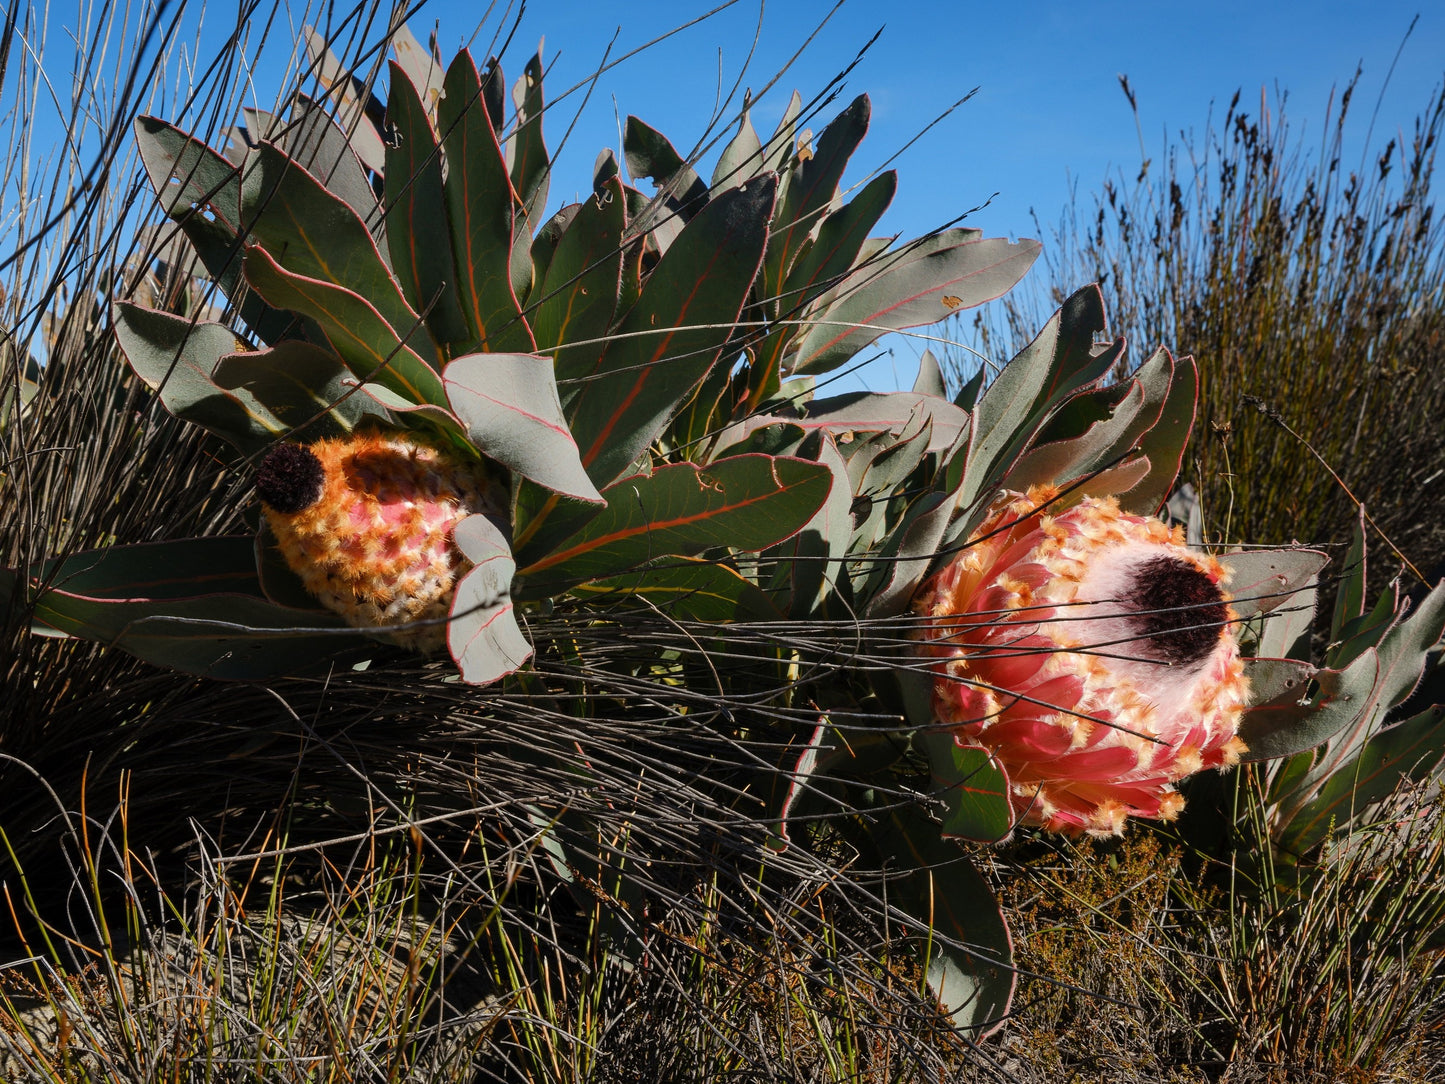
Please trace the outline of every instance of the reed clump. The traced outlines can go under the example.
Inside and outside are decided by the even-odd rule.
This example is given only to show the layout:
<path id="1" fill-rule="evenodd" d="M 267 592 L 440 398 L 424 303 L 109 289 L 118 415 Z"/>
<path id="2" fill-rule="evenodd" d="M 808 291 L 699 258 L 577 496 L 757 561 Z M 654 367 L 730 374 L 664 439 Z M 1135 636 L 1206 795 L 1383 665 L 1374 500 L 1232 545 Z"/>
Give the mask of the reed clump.
<path id="1" fill-rule="evenodd" d="M 1432 187 L 1445 110 L 1445 93 L 1438 87 L 1420 107 L 1411 130 L 1357 149 L 1359 71 L 1330 104 L 1317 146 L 1289 123 L 1285 97 L 1262 94 L 1253 110 L 1239 91 L 1199 135 L 1178 134 L 1136 171 L 1104 178 L 1096 194 L 1067 208 L 1046 250 L 1047 276 L 999 301 L 990 312 L 957 319 L 960 336 L 975 341 L 986 356 L 1005 356 L 1078 281 L 1099 281 L 1116 329 L 1138 345 L 1173 344 L 1201 361 L 1201 412 L 1185 463 L 1185 477 L 1198 487 L 1214 531 L 1259 543 L 1346 542 L 1359 499 L 1384 534 L 1419 568 L 1426 571 L 1445 557 L 1445 521 L 1438 496 L 1445 483 L 1445 434 L 1438 423 L 1445 402 L 1445 236 Z M 962 375 L 978 364 L 960 352 L 954 366 Z"/>

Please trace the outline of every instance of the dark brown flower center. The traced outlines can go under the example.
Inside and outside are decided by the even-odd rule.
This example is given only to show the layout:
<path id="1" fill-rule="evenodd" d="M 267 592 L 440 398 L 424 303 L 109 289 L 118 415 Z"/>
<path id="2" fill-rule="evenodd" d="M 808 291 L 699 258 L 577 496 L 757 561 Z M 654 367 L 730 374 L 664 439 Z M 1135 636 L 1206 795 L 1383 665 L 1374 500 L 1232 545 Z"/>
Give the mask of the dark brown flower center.
<path id="1" fill-rule="evenodd" d="M 318 457 L 306 447 L 291 443 L 283 443 L 275 446 L 262 461 L 257 471 L 256 488 L 263 501 L 276 511 L 285 514 L 295 514 L 305 510 L 320 498 L 324 479 L 324 469 Z"/>
<path id="2" fill-rule="evenodd" d="M 1129 619 L 1130 625 L 1155 660 L 1176 665 L 1191 665 L 1202 661 L 1212 653 L 1218 643 L 1228 617 L 1227 605 L 1219 588 L 1208 575 L 1189 562 L 1179 557 L 1155 556 L 1144 562 L 1137 570 L 1132 590 L 1126 601 L 1133 612 Z"/>

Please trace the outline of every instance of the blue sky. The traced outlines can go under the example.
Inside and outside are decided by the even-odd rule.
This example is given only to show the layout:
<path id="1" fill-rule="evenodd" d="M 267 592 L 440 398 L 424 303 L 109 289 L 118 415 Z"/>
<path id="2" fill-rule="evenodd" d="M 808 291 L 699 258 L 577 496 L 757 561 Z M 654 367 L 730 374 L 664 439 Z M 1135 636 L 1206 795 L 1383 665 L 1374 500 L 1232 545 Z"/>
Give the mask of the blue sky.
<path id="1" fill-rule="evenodd" d="M 854 59 L 875 32 L 882 32 L 813 127 L 818 129 L 860 91 L 871 94 L 873 125 L 845 182 L 856 182 L 896 154 L 901 188 L 881 227 L 911 238 L 988 201 L 966 220 L 992 236 L 1037 236 L 1032 210 L 1049 230 L 1075 190 L 1086 206 L 1110 171 L 1138 172 L 1142 138 L 1117 81 L 1125 72 L 1137 93 L 1145 153 L 1159 159 L 1167 133 L 1203 129 L 1212 105 L 1220 112 L 1239 88 L 1242 108 L 1256 115 L 1263 87 L 1271 110 L 1286 91 L 1292 130 L 1319 138 L 1332 92 L 1363 65 L 1349 148 L 1358 155 L 1376 102 L 1374 145 L 1411 126 L 1445 72 L 1445 6 L 1404 1 L 1192 4 L 1127 2 L 991 4 L 844 0 L 773 90 L 762 90 L 831 9 L 809 0 L 742 0 L 612 68 L 598 82 L 553 175 L 552 208 L 589 188 L 592 161 L 601 146 L 618 147 L 618 118 L 633 112 L 666 134 L 686 154 L 706 128 L 718 97 L 740 79 L 758 95 L 752 118 L 762 134 L 770 132 L 792 88 L 808 100 Z M 545 36 L 546 87 L 556 107 L 547 115 L 546 136 L 553 149 L 582 104 L 582 92 L 558 96 L 595 72 L 615 34 L 614 60 L 717 4 L 532 0 L 517 27 L 505 6 L 439 0 L 423 6 L 410 23 L 421 39 L 436 25 L 444 59 L 468 43 L 480 62 L 513 32 L 502 63 L 510 81 Z M 916 364 L 913 344 L 892 339 L 894 357 L 871 367 L 860 380 L 878 389 L 910 382 Z M 276 38 L 253 73 L 255 104 L 272 105 L 286 48 Z M 51 72 L 64 61 L 55 45 L 78 24 L 75 6 L 50 8 Z M 283 9 L 276 36 L 320 16 L 296 6 Z M 978 93 L 905 150 L 920 129 L 976 87 Z M 1420 18 L 1385 89 L 1385 76 L 1417 10 Z M 212 6 L 207 38 L 234 15 Z"/>
<path id="2" fill-rule="evenodd" d="M 1160 161 L 1167 133 L 1204 129 L 1212 106 L 1221 114 L 1237 88 L 1242 91 L 1240 108 L 1258 115 L 1262 89 L 1271 111 L 1285 92 L 1291 128 L 1314 146 L 1323 131 L 1332 95 L 1362 66 L 1347 149 L 1360 154 L 1376 102 L 1375 145 L 1411 126 L 1445 73 L 1445 5 L 1395 2 L 1224 2 L 970 3 L 845 0 L 775 88 L 761 97 L 752 116 L 759 132 L 769 133 L 793 87 L 806 99 L 825 85 L 881 29 L 826 117 L 866 90 L 873 102 L 873 124 L 846 181 L 857 181 L 905 147 L 923 126 L 976 87 L 977 93 L 899 156 L 900 192 L 881 226 L 911 238 L 986 202 L 966 220 L 992 236 L 1038 236 L 1031 212 L 1037 212 L 1048 234 L 1075 190 L 1086 204 L 1110 172 L 1137 173 L 1142 151 Z M 757 2 L 740 2 L 604 74 L 563 156 L 553 188 L 554 203 L 585 184 L 597 148 L 618 143 L 615 114 L 635 113 L 666 134 L 685 154 L 706 126 L 721 86 L 724 95 L 747 62 L 743 85 L 759 91 L 790 58 L 829 9 L 825 3 L 776 0 L 764 6 L 756 53 L 747 60 L 760 20 Z M 510 79 L 545 33 L 548 88 L 555 94 L 594 71 L 615 32 L 614 57 L 714 5 L 640 2 L 622 5 L 546 0 L 529 5 L 503 63 Z M 894 336 L 885 342 L 893 353 L 861 373 L 857 383 L 881 390 L 912 382 L 918 347 Z M 412 21 L 418 35 L 438 20 L 443 56 L 462 43 L 467 5 L 440 3 Z M 554 143 L 576 109 L 575 96 L 561 102 L 547 132 Z M 1118 84 L 1126 73 L 1138 98 L 1139 127 Z M 492 42 L 488 33 L 472 43 L 478 55 Z"/>
<path id="3" fill-rule="evenodd" d="M 886 222 L 914 234 L 994 197 L 990 206 L 969 219 L 992 234 L 1031 235 L 1030 208 L 1052 222 L 1068 198 L 1070 176 L 1090 192 L 1112 167 L 1137 168 L 1140 138 L 1116 77 L 1126 72 L 1138 95 L 1145 147 L 1152 156 L 1168 130 L 1203 126 L 1212 100 L 1224 104 L 1242 88 L 1241 108 L 1257 111 L 1260 87 L 1287 89 L 1292 122 L 1318 133 L 1330 93 L 1362 64 L 1365 71 L 1355 113 L 1362 125 L 1420 2 L 1415 3 L 1063 3 L 982 4 L 845 0 L 794 67 L 754 110 L 755 126 L 770 129 L 793 87 L 808 97 L 842 69 L 877 30 L 882 34 L 850 76 L 835 112 L 855 94 L 866 91 L 874 101 L 873 127 L 857 158 L 859 176 L 899 150 L 922 126 L 976 86 L 979 92 L 898 159 L 901 192 Z M 758 4 L 744 0 L 606 73 L 572 141 L 577 160 L 561 167 L 584 184 L 593 153 L 603 142 L 618 143 L 613 110 L 637 114 L 687 148 L 706 125 L 721 81 L 728 89 L 745 63 L 758 22 Z M 545 0 L 530 4 L 503 61 L 510 78 L 545 33 L 548 86 L 554 93 L 591 73 L 618 28 L 614 57 L 714 5 L 641 2 L 622 5 Z M 1421 13 L 1385 96 L 1376 130 L 1390 133 L 1409 124 L 1445 71 L 1445 9 Z M 827 4 L 775 0 L 763 9 L 761 37 L 743 84 L 759 90 L 791 56 L 827 11 Z M 468 4 L 429 4 L 411 24 L 420 35 L 438 20 L 443 55 L 465 42 Z M 548 129 L 553 139 L 576 107 L 568 98 Z M 481 59 L 493 37 L 485 32 L 471 43 Z"/>

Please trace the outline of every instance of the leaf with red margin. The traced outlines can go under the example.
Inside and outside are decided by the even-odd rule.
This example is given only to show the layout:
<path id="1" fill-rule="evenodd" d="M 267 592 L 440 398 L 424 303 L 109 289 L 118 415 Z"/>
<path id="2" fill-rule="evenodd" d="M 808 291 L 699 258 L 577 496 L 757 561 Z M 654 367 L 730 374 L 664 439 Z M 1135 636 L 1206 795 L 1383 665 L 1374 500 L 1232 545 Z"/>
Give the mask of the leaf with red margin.
<path id="1" fill-rule="evenodd" d="M 416 92 L 420 95 L 429 116 L 434 116 L 437 103 L 441 96 L 444 67 L 433 34 L 428 46 L 423 46 L 407 26 L 401 25 L 395 31 L 392 38 L 392 47 L 397 60 Z"/>
<path id="2" fill-rule="evenodd" d="M 442 376 L 453 411 L 466 427 L 470 441 L 483 453 L 517 473 L 553 491 L 591 504 L 604 502 L 581 464 L 573 437 L 564 420 L 549 359 L 531 354 L 472 354 L 450 363 Z"/>
<path id="3" fill-rule="evenodd" d="M 1250 704 L 1240 720 L 1239 735 L 1249 747 L 1242 757 L 1245 762 L 1277 760 L 1323 745 L 1356 719 L 1367 700 L 1378 675 L 1378 658 L 1372 654 L 1362 662 L 1346 670 L 1318 669 L 1309 663 L 1291 659 L 1246 658 L 1244 672 L 1250 683 Z M 1314 682 L 1314 691 L 1308 699 L 1304 696 Z"/>
<path id="4" fill-rule="evenodd" d="M 31 576 L 35 621 L 49 629 L 119 647 L 151 663 L 211 677 L 236 680 L 266 680 L 375 648 L 358 643 L 360 636 L 333 614 L 276 605 L 262 595 L 251 536 L 189 539 L 88 551 L 51 563 Z"/>
<path id="5" fill-rule="evenodd" d="M 1361 505 L 1355 520 L 1352 540 L 1340 565 L 1335 602 L 1332 613 L 1329 641 L 1332 645 L 1341 644 L 1346 625 L 1363 618 L 1367 612 L 1368 559 L 1365 530 L 1365 509 Z M 1328 652 L 1328 663 L 1336 666 L 1343 665 L 1338 647 L 1331 647 Z"/>
<path id="6" fill-rule="evenodd" d="M 284 132 L 275 142 L 321 180 L 330 191 L 346 200 L 372 231 L 383 257 L 387 256 L 384 226 L 379 222 L 381 207 L 366 168 L 362 163 L 347 131 L 340 126 L 326 104 L 299 92 L 292 106 L 292 118 Z"/>
<path id="7" fill-rule="evenodd" d="M 277 263 L 266 249 L 256 246 L 248 251 L 243 265 L 248 283 L 271 305 L 292 310 L 314 319 L 353 373 L 364 381 L 373 381 L 418 404 L 445 404 L 445 393 L 439 374 L 400 339 L 396 331 L 366 299 L 332 282 L 292 273 Z"/>
<path id="8" fill-rule="evenodd" d="M 120 601 L 139 599 L 162 600 L 193 597 L 213 593 L 261 594 L 250 536 L 228 536 L 109 547 L 79 553 L 47 563 L 32 571 L 31 581 L 42 590 L 65 592 L 99 600 Z"/>
<path id="9" fill-rule="evenodd" d="M 951 731 L 940 731 L 936 727 L 922 734 L 929 758 L 935 796 L 943 802 L 945 809 L 942 831 L 944 835 L 982 842 L 997 842 L 1013 831 L 1014 821 L 1006 774 L 985 749 L 958 744 Z"/>
<path id="10" fill-rule="evenodd" d="M 409 348 L 432 365 L 438 365 L 440 356 L 430 335 L 389 271 L 366 225 L 348 203 L 280 149 L 263 141 L 248 157 L 241 185 L 241 214 L 250 239 L 266 250 L 277 266 L 292 274 L 330 284 L 362 297 L 398 335 L 405 335 Z"/>
<path id="11" fill-rule="evenodd" d="M 1153 516 L 1172 490 L 1183 449 L 1193 423 L 1198 377 L 1191 358 L 1176 360 L 1161 347 L 1124 382 L 1078 391 L 1053 410 L 1033 440 L 1032 447 L 1017 460 L 1002 485 L 1023 492 L 1029 485 L 1049 481 L 1061 483 L 1098 471 L 1106 471 L 1134 446 L 1151 456 L 1149 470 L 1120 503 L 1125 510 Z"/>
<path id="12" fill-rule="evenodd" d="M 394 127 L 396 136 L 386 148 L 387 203 L 387 239 L 395 274 L 412 309 L 425 314 L 426 324 L 440 342 L 454 345 L 466 343 L 471 334 L 461 309 L 450 253 L 451 235 L 444 194 L 441 156 L 436 137 L 415 86 L 395 60 L 391 64 L 391 90 L 387 106 L 388 124 Z"/>
<path id="13" fill-rule="evenodd" d="M 864 604 L 869 617 L 892 617 L 906 612 L 915 593 L 937 557 L 945 534 L 956 510 L 956 492 L 932 491 L 914 500 L 878 552 L 879 559 L 864 585 L 857 593 L 857 601 Z"/>
<path id="14" fill-rule="evenodd" d="M 805 619 L 816 615 L 849 588 L 845 561 L 854 526 L 852 514 L 853 492 L 846 461 L 829 435 L 819 433 L 798 449 L 802 455 L 829 468 L 835 479 L 828 497 L 818 512 L 797 534 L 766 555 L 773 568 L 771 582 L 763 581 L 781 607 L 794 619 Z"/>
<path id="15" fill-rule="evenodd" d="M 284 428 L 288 439 L 306 443 L 319 438 L 349 433 L 368 416 L 390 421 L 390 414 L 372 395 L 358 391 L 356 378 L 337 355 L 324 347 L 300 340 L 284 340 L 265 350 L 228 353 L 216 365 L 212 377 L 220 388 L 248 395 L 269 411 Z"/>
<path id="16" fill-rule="evenodd" d="M 797 131 L 797 122 L 803 107 L 802 100 L 798 92 L 794 89 L 773 134 L 762 148 L 764 159 L 760 171 L 783 172 L 788 160 L 794 153 Z"/>
<path id="17" fill-rule="evenodd" d="M 514 289 L 512 263 L 517 259 L 531 260 L 526 248 L 514 249 L 516 230 L 525 210 L 512 185 L 497 136 L 483 98 L 481 78 L 468 50 L 461 50 L 448 68 L 438 109 L 438 125 L 448 165 L 444 188 L 451 223 L 453 260 L 457 271 L 460 303 L 480 350 L 503 352 L 532 352 L 537 347 Z"/>
<path id="18" fill-rule="evenodd" d="M 933 712 L 936 672 L 916 655 L 916 645 L 880 644 L 880 651 L 896 659 L 891 674 L 900 695 L 903 711 L 929 761 L 934 797 L 945 805 L 944 833 L 981 842 L 995 842 L 1007 836 L 1015 826 L 1007 778 L 1001 767 L 985 750 L 959 745 L 951 730 L 940 728 Z"/>
<path id="19" fill-rule="evenodd" d="M 1445 584 L 1432 590 L 1407 617 L 1404 609 L 1396 611 L 1396 623 L 1382 631 L 1377 646 L 1366 650 L 1345 669 L 1341 680 L 1351 677 L 1363 666 L 1368 667 L 1372 654 L 1378 668 L 1367 696 L 1353 698 L 1357 713 L 1347 726 L 1329 741 L 1289 801 L 1282 803 L 1278 815 L 1283 829 L 1275 834 L 1280 842 L 1296 830 L 1293 820 L 1313 792 L 1351 760 L 1367 742 L 1380 733 L 1388 711 L 1405 700 L 1417 686 L 1428 662 L 1427 653 L 1438 643 L 1445 628 Z"/>
<path id="20" fill-rule="evenodd" d="M 1034 445 L 1016 460 L 1002 481 L 1002 488 L 1025 493 L 1031 485 L 1049 483 L 1061 484 L 1107 467 L 1131 447 L 1141 431 L 1157 419 L 1157 404 L 1150 411 L 1144 387 L 1134 378 L 1121 386 L 1081 392 L 1076 398 L 1099 398 L 1116 400 L 1098 408 L 1097 419 L 1082 433 L 1065 439 L 1049 440 L 1042 433 Z"/>
<path id="21" fill-rule="evenodd" d="M 1004 366 L 975 405 L 967 459 L 964 465 L 960 508 L 971 511 L 979 501 L 991 499 L 1003 476 L 1034 439 L 1050 408 L 1101 379 L 1123 353 L 1124 341 L 1118 338 L 1108 347 L 1097 346 L 1094 337 L 1108 327 L 1101 292 L 1094 284 L 1073 293 L 1032 341 Z"/>
<path id="22" fill-rule="evenodd" d="M 628 116 L 623 135 L 624 161 L 633 180 L 647 179 L 652 181 L 657 191 L 642 218 L 649 220 L 680 218 L 679 227 L 693 216 L 709 199 L 709 188 L 665 136 L 635 116 Z"/>
<path id="23" fill-rule="evenodd" d="M 949 399 L 946 381 L 936 357 L 930 349 L 925 348 L 920 356 L 920 366 L 912 391 L 918 394 L 929 394 L 940 398 Z"/>
<path id="24" fill-rule="evenodd" d="M 729 190 L 709 202 L 684 228 L 647 279 L 639 299 L 621 323 L 591 375 L 562 387 L 563 402 L 586 469 L 601 487 L 616 480 L 633 465 L 718 360 L 722 347 L 731 339 L 762 259 L 777 182 L 770 174 Z"/>
<path id="25" fill-rule="evenodd" d="M 887 768 L 900 759 L 904 751 L 898 735 L 882 730 L 842 730 L 822 718 L 799 754 L 792 770 L 774 782 L 778 812 L 769 846 L 780 853 L 792 844 L 793 821 L 818 818 L 818 814 L 850 808 L 845 796 L 849 785 Z"/>
<path id="26" fill-rule="evenodd" d="M 888 393 L 847 393 L 825 399 L 816 399 L 807 405 L 805 418 L 799 419 L 784 419 L 806 430 L 821 429 L 836 435 L 844 433 L 879 433 L 887 431 L 897 435 L 926 417 L 931 426 L 925 450 L 929 452 L 946 451 L 956 446 L 969 429 L 969 415 L 945 399 L 915 392 L 892 392 Z M 744 425 L 745 432 L 757 427 L 753 420 Z M 769 417 L 765 423 L 781 419 Z"/>
<path id="27" fill-rule="evenodd" d="M 365 397 L 372 400 L 367 409 L 379 411 L 395 425 L 429 434 L 444 446 L 466 447 L 469 443 L 465 427 L 449 409 L 431 404 L 417 405 L 389 390 L 376 384 L 359 384 L 349 376 L 343 383 L 350 389 L 355 389 L 355 397 Z"/>
<path id="28" fill-rule="evenodd" d="M 524 202 L 527 218 L 531 222 L 537 221 L 546 203 L 550 183 L 551 165 L 543 137 L 542 124 L 544 111 L 542 56 L 540 50 L 526 63 L 523 74 L 514 85 L 512 93 L 516 117 L 516 129 L 508 141 L 505 156 L 510 162 L 510 174 L 513 186 Z"/>
<path id="29" fill-rule="evenodd" d="M 1144 364 L 1136 375 L 1143 382 L 1151 403 L 1157 397 L 1162 398 L 1159 415 L 1154 424 L 1137 438 L 1137 444 L 1150 463 L 1150 474 L 1120 502 L 1124 510 L 1151 515 L 1156 514 L 1170 496 L 1182 465 L 1184 453 L 1196 418 L 1199 380 L 1197 367 L 1192 357 L 1173 358 L 1162 348 L 1155 354 L 1162 372 L 1165 358 L 1171 363 L 1165 389 L 1158 388 L 1159 377 L 1151 369 L 1154 358 Z"/>
<path id="30" fill-rule="evenodd" d="M 245 324 L 265 342 L 272 343 L 293 332 L 294 316 L 268 307 L 254 292 L 245 289 L 241 277 L 241 240 L 239 236 L 241 179 L 239 169 L 217 153 L 174 126 L 152 117 L 138 117 L 135 126 L 141 156 L 164 210 L 179 223 L 205 267 L 225 295 L 235 303 Z"/>
<path id="31" fill-rule="evenodd" d="M 329 109 L 343 129 L 347 131 L 354 151 L 366 168 L 378 173 L 384 169 L 384 140 L 375 123 L 367 114 L 369 106 L 375 106 L 375 98 L 328 46 L 325 37 L 312 26 L 303 26 L 302 31 L 309 63 L 308 71 L 312 73 L 324 90 Z"/>
<path id="32" fill-rule="evenodd" d="M 710 188 L 719 190 L 742 182 L 750 178 L 762 169 L 763 161 L 761 142 L 751 122 L 749 110 L 744 110 L 740 119 L 738 132 L 721 153 L 712 176 Z"/>
<path id="33" fill-rule="evenodd" d="M 138 376 L 160 396 L 162 403 L 171 414 L 202 426 L 248 454 L 265 447 L 288 428 L 265 403 L 246 391 L 219 385 L 214 377 L 221 360 L 240 346 L 233 332 L 223 324 L 203 323 L 125 302 L 116 302 L 113 312 L 116 337 L 124 356 Z"/>
<path id="34" fill-rule="evenodd" d="M 1232 573 L 1227 585 L 1231 600 L 1231 605 L 1240 619 L 1269 612 L 1284 604 L 1329 562 L 1329 556 L 1321 551 L 1300 549 L 1268 549 L 1218 555 L 1218 559 Z"/>
<path id="35" fill-rule="evenodd" d="M 835 287 L 853 266 L 869 234 L 891 202 L 896 191 L 897 171 L 888 171 L 867 184 L 848 204 L 825 218 L 813 242 L 799 254 L 783 288 L 779 310 L 780 320 L 757 349 L 749 382 L 749 408 L 755 409 L 777 390 L 782 365 L 789 347 L 808 332 L 807 319 L 819 297 Z"/>
<path id="36" fill-rule="evenodd" d="M 1277 841 L 1284 852 L 1301 857 L 1332 833 L 1349 833 L 1361 815 L 1376 803 L 1389 798 L 1406 779 L 1419 783 L 1431 777 L 1445 755 L 1445 705 L 1436 705 L 1378 732 L 1365 741 L 1357 754 L 1324 782 L 1317 796 L 1299 811 Z"/>
<path id="37" fill-rule="evenodd" d="M 602 194 L 585 197 L 561 233 L 530 314 L 539 350 L 553 351 L 557 381 L 562 382 L 591 373 L 606 346 L 605 337 L 617 312 L 624 257 L 625 199 L 619 179 L 613 177 L 604 183 Z"/>
<path id="38" fill-rule="evenodd" d="M 799 531 L 815 515 L 829 494 L 834 477 L 826 465 L 801 459 L 752 454 L 723 459 L 703 468 L 687 462 L 660 467 L 653 475 L 627 478 L 604 491 L 609 506 L 549 553 L 532 558 L 522 557 L 526 597 L 547 597 L 580 582 L 621 574 L 665 556 L 692 556 L 720 547 L 753 552 L 777 543 Z"/>
<path id="39" fill-rule="evenodd" d="M 181 220 L 203 210 L 211 212 L 217 222 L 234 236 L 240 221 L 240 173 L 233 165 L 207 146 L 169 123 L 150 116 L 140 116 L 135 121 L 136 137 L 142 160 L 162 207 L 169 216 Z"/>
<path id="40" fill-rule="evenodd" d="M 814 243 L 797 259 L 785 283 L 783 297 L 785 308 L 812 301 L 837 285 L 840 278 L 851 270 L 870 232 L 891 204 L 897 185 L 897 172 L 890 170 L 871 181 L 845 206 L 824 219 Z"/>
<path id="41" fill-rule="evenodd" d="M 896 799 L 857 822 L 860 833 L 838 814 L 844 811 L 866 809 L 878 801 L 858 784 L 849 785 L 849 776 L 859 771 L 872 775 L 899 757 L 892 738 L 883 734 L 845 733 L 824 721 L 817 726 L 787 778 L 770 846 L 779 852 L 791 845 L 791 829 L 806 818 L 829 817 L 847 834 L 860 834 L 886 864 L 890 899 L 913 921 L 911 932 L 927 945 L 927 981 L 956 1027 L 987 1035 L 1003 1023 L 1016 983 L 1009 929 L 995 896 L 958 846 L 942 836 L 947 832 L 915 806 L 897 804 Z"/>
<path id="42" fill-rule="evenodd" d="M 838 288 L 836 298 L 802 338 L 789 370 L 795 375 L 824 373 L 836 368 L 887 331 L 940 322 L 956 309 L 975 306 L 1003 295 L 1021 279 L 1042 248 L 1033 240 L 971 239 L 938 247 L 940 238 L 926 238 L 898 250 L 882 254 L 856 268 Z"/>
<path id="43" fill-rule="evenodd" d="M 459 582 L 449 617 L 448 646 L 465 682 L 481 685 L 491 683 L 519 669 L 533 653 L 517 622 L 510 591 L 516 567 L 503 532 L 485 515 L 471 515 L 459 522 L 452 533 L 455 544 L 474 566 Z"/>
<path id="44" fill-rule="evenodd" d="M 788 295 L 784 288 L 799 254 L 809 239 L 817 235 L 824 215 L 836 195 L 847 163 L 867 132 L 871 115 L 871 105 L 867 94 L 859 96 L 823 129 L 812 156 L 799 155 L 790 168 L 788 182 L 781 196 L 763 267 L 761 282 L 762 294 L 775 316 L 803 299 Z"/>
<path id="45" fill-rule="evenodd" d="M 574 588 L 574 592 L 596 606 L 635 604 L 640 599 L 673 619 L 715 623 L 722 623 L 740 619 L 768 621 L 782 620 L 782 616 L 758 587 L 726 565 L 703 559 L 670 557 L 630 573 L 589 582 Z"/>

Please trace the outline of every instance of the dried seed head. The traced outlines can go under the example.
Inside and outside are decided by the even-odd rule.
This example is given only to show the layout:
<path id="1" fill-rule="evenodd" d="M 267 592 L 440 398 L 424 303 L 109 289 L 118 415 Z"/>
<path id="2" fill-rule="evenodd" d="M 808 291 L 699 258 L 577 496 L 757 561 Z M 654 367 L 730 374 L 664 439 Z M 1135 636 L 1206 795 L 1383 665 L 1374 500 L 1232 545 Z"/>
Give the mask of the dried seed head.
<path id="1" fill-rule="evenodd" d="M 1175 665 L 1192 666 L 1203 661 L 1215 650 L 1228 620 L 1228 609 L 1223 593 L 1213 578 L 1195 564 L 1174 555 L 1159 555 L 1142 561 L 1136 569 L 1134 586 L 1123 602 L 1135 612 L 1130 623 L 1138 632 L 1143 650 L 1159 661 Z"/>
<path id="2" fill-rule="evenodd" d="M 307 447 L 291 443 L 283 443 L 275 446 L 262 461 L 257 471 L 256 488 L 262 500 L 274 510 L 287 514 L 299 513 L 316 502 L 321 495 L 325 469 L 315 454 Z"/>

